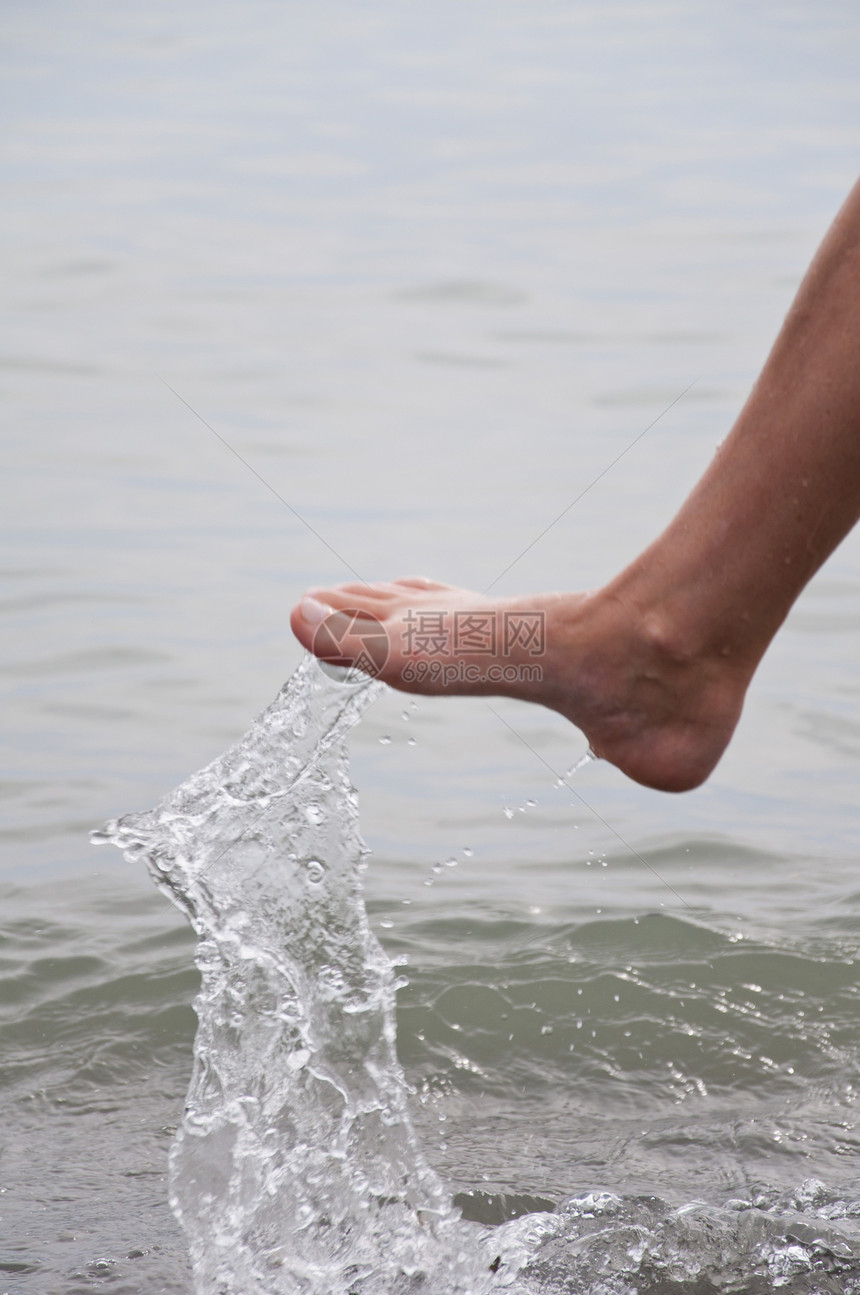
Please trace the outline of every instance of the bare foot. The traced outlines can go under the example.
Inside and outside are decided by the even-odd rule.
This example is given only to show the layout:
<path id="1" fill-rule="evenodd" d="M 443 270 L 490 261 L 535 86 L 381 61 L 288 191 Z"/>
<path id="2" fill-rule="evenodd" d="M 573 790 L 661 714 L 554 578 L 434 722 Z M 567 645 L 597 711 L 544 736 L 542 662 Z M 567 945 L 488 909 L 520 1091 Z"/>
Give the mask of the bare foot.
<path id="1" fill-rule="evenodd" d="M 736 726 L 752 668 L 744 668 L 722 654 L 680 651 L 645 615 L 632 613 L 625 600 L 610 588 L 591 594 L 547 594 L 496 600 L 419 577 L 387 583 L 342 585 L 310 590 L 291 615 L 293 632 L 307 649 L 335 665 L 358 665 L 395 688 L 412 693 L 502 695 L 537 702 L 560 712 L 582 730 L 595 752 L 644 785 L 666 791 L 687 791 L 703 782 L 719 760 Z"/>

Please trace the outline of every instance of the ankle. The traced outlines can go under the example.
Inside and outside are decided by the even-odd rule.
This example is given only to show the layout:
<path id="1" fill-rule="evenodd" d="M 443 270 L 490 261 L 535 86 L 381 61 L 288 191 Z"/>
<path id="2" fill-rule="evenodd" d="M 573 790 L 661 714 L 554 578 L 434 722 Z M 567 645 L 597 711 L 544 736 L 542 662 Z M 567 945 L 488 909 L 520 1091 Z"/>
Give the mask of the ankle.
<path id="1" fill-rule="evenodd" d="M 727 672 L 751 677 L 764 650 L 754 639 L 752 616 L 721 605 L 717 590 L 705 588 L 699 581 L 686 586 L 682 580 L 674 584 L 668 576 L 658 588 L 650 572 L 637 571 L 634 565 L 609 585 L 604 593 L 623 606 L 644 652 L 656 671 L 677 675 L 719 675 Z"/>

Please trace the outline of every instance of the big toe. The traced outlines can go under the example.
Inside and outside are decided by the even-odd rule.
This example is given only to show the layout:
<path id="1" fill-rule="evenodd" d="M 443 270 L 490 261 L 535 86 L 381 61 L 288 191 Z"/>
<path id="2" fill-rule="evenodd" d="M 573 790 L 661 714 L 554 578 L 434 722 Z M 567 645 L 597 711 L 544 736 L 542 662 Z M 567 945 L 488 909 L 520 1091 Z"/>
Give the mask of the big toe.
<path id="1" fill-rule="evenodd" d="M 302 644 L 323 662 L 340 666 L 355 666 L 374 676 L 380 675 L 390 655 L 390 642 L 382 624 L 374 615 L 353 609 L 335 610 L 313 599 L 306 598 L 293 613 L 293 629 Z"/>

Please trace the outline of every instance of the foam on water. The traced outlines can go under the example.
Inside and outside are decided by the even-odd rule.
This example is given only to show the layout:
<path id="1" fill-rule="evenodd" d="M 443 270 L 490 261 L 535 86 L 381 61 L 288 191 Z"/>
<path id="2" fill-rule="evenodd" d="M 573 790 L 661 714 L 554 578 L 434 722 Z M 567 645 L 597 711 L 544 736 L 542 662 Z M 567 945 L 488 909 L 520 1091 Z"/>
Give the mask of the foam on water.
<path id="1" fill-rule="evenodd" d="M 361 892 L 366 852 L 359 833 L 357 798 L 349 780 L 345 738 L 382 685 L 353 678 L 346 683 L 327 677 L 309 657 L 242 740 L 146 813 L 127 815 L 93 836 L 146 863 L 157 886 L 187 915 L 198 935 L 196 959 L 202 977 L 192 1079 L 170 1162 L 171 1204 L 187 1235 L 198 1295 L 485 1295 L 501 1290 L 619 1295 L 649 1292 L 860 1292 L 860 1203 L 834 1198 L 821 1183 L 806 1183 L 791 1199 L 752 1199 L 671 1209 L 656 1197 L 623 1200 L 609 1191 L 593 1191 L 569 1200 L 554 1213 L 529 1214 L 495 1229 L 463 1221 L 438 1177 L 425 1160 L 409 1119 L 407 1084 L 395 1053 L 395 969 L 369 928 Z"/>

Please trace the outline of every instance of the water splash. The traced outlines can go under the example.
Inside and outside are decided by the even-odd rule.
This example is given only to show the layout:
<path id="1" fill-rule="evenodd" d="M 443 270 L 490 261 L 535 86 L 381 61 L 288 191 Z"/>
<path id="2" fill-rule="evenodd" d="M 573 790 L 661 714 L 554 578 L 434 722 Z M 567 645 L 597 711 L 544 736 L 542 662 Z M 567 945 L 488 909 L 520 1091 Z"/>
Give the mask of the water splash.
<path id="1" fill-rule="evenodd" d="M 199 936 L 196 959 L 203 983 L 195 1004 L 199 1020 L 187 1106 L 170 1157 L 171 1204 L 187 1234 L 197 1290 L 202 1295 L 331 1295 L 436 1292 L 481 1295 L 491 1280 L 487 1258 L 421 1154 L 406 1109 L 407 1087 L 394 1050 L 395 971 L 369 927 L 360 891 L 365 849 L 358 832 L 357 797 L 349 782 L 344 738 L 382 686 L 368 681 L 349 688 L 331 680 L 309 658 L 241 741 L 166 797 L 154 810 L 111 822 L 95 838 L 116 844 L 130 859 L 144 859 L 156 884 L 185 912 Z"/>
<path id="2" fill-rule="evenodd" d="M 625 1200 L 610 1192 L 594 1192 L 568 1200 L 554 1217 L 555 1226 L 544 1230 L 521 1272 L 522 1290 L 550 1295 L 575 1292 L 584 1295 L 775 1295 L 857 1295 L 860 1290 L 860 1244 L 856 1224 L 857 1205 L 849 1206 L 815 1180 L 807 1180 L 794 1194 L 765 1201 L 734 1200 L 719 1208 L 700 1201 L 673 1210 L 655 1196 Z"/>

